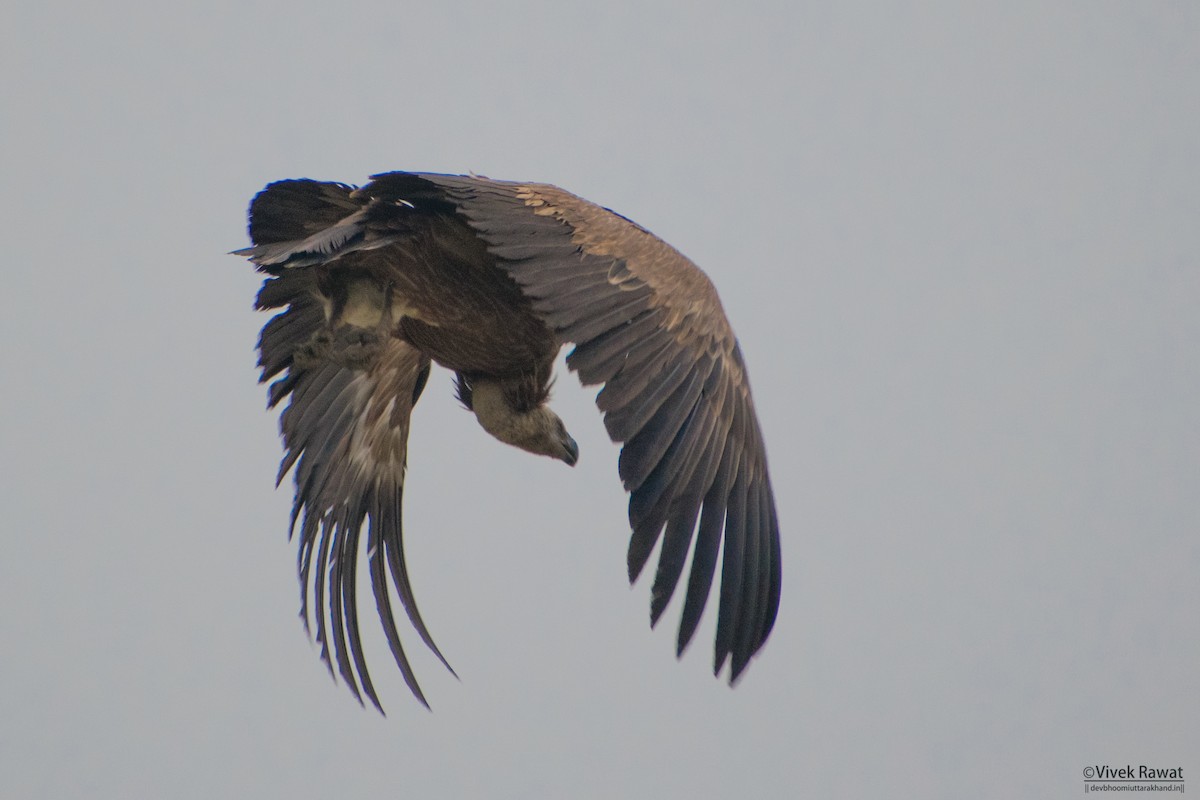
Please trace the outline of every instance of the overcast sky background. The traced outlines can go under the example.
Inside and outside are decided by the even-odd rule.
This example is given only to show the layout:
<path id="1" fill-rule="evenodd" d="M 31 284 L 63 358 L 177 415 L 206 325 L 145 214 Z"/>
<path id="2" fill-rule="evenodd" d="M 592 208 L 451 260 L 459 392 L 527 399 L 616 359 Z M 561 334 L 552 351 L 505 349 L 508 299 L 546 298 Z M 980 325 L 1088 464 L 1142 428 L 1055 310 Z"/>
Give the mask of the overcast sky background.
<path id="1" fill-rule="evenodd" d="M 0 796 L 16 798 L 411 797 L 1052 797 L 1079 794 L 1086 764 L 1200 768 L 1200 256 L 1200 13 L 1194 3 L 805 4 L 51 3 L 9 5 L 0 34 L 4 291 L 0 441 L 5 519 L 0 570 Z M 686 252 L 713 277 L 746 353 L 783 524 L 784 588 L 775 634 L 733 692 L 710 675 L 713 608 L 682 663 L 671 652 L 680 603 L 650 632 L 647 583 L 625 585 L 626 502 L 591 390 L 562 375 L 554 403 L 582 447 L 575 470 L 498 445 L 453 401 L 448 372 L 437 372 L 415 413 L 405 509 L 409 563 L 425 619 L 462 680 L 456 681 L 402 628 L 434 713 L 409 698 L 370 615 L 368 652 L 388 717 L 361 708 L 329 679 L 299 624 L 294 549 L 285 536 L 291 486 L 271 490 L 281 447 L 254 368 L 256 274 L 228 251 L 245 245 L 245 205 L 268 180 L 302 176 L 362 183 L 370 173 L 401 168 L 552 182 L 633 218 Z"/>

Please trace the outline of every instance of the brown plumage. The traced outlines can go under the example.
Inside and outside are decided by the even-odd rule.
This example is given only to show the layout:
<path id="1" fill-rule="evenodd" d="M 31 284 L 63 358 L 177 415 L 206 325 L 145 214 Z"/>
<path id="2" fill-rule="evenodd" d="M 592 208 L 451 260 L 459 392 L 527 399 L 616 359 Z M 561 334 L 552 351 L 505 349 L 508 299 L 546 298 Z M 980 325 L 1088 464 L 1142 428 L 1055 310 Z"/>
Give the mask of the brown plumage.
<path id="1" fill-rule="evenodd" d="M 411 691 L 425 703 L 399 639 L 388 594 L 388 574 L 419 637 L 444 661 L 426 630 L 411 593 L 402 546 L 401 503 L 410 412 L 425 386 L 431 360 L 456 372 L 458 397 L 489 433 L 504 442 L 574 464 L 579 451 L 547 403 L 554 359 L 563 342 L 577 345 L 566 361 L 585 384 L 605 384 L 596 399 L 612 440 L 623 444 L 618 469 L 630 498 L 629 577 L 636 580 L 660 537 L 662 545 L 651 598 L 651 622 L 656 623 L 677 586 L 694 537 L 695 543 L 677 644 L 681 655 L 699 624 L 724 539 L 714 673 L 729 659 L 731 684 L 767 639 L 778 609 L 781 576 L 778 526 L 765 453 L 739 348 L 712 284 L 688 258 L 626 218 L 549 185 L 504 182 L 475 177 L 395 172 L 379 175 L 363 188 L 305 180 L 274 182 L 255 197 L 250 209 L 251 248 L 238 251 L 269 276 L 258 296 L 259 309 L 284 309 L 265 325 L 259 341 L 262 381 L 271 380 L 270 406 L 291 397 L 280 421 L 286 449 L 278 480 L 295 466 L 292 528 L 300 523 L 299 565 L 304 623 L 308 626 L 310 592 L 322 656 L 356 694 L 379 706 L 361 649 L 355 599 L 355 566 L 362 523 L 367 522 L 368 562 L 373 593 L 393 655 Z"/>

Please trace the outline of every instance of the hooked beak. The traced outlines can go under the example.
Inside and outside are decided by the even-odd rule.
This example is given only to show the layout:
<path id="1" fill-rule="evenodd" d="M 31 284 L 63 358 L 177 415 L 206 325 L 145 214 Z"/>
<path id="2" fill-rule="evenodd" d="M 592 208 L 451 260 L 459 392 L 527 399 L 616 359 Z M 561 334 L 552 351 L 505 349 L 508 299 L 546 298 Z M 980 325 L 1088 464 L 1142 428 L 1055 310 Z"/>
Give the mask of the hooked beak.
<path id="1" fill-rule="evenodd" d="M 579 453 L 578 446 L 574 439 L 567 434 L 562 442 L 563 449 L 563 453 L 559 458 L 570 466 L 574 466 L 577 462 Z"/>

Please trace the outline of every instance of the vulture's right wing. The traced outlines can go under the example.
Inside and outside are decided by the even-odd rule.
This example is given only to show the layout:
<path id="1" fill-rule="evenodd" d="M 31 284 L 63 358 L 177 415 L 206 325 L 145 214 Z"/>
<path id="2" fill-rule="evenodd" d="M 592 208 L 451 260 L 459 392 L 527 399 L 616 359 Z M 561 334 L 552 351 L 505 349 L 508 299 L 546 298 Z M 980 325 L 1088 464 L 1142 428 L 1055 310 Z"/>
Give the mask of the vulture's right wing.
<path id="1" fill-rule="evenodd" d="M 695 530 L 695 544 L 677 645 L 680 654 L 694 635 L 710 590 L 723 533 L 724 545 L 714 673 L 731 657 L 730 681 L 735 680 L 769 635 L 778 611 L 781 577 L 779 530 L 764 448 L 740 351 L 711 282 L 692 262 L 658 238 L 623 217 L 552 186 L 503 182 L 472 177 L 396 173 L 380 176 L 364 192 L 399 197 L 438 194 L 451 201 L 519 285 L 560 339 L 577 345 L 566 361 L 585 384 L 605 384 L 597 399 L 612 440 L 623 443 L 619 473 L 631 496 L 629 510 L 632 535 L 627 561 L 631 582 L 639 575 L 661 535 L 662 547 L 652 592 L 651 621 L 656 624 L 680 579 Z"/>

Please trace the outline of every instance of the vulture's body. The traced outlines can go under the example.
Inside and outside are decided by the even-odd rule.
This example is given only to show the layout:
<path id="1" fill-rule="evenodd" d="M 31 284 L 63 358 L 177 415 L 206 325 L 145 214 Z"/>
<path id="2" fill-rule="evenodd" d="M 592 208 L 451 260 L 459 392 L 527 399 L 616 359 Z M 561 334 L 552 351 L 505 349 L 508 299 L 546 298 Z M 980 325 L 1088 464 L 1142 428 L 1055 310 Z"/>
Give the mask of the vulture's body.
<path id="1" fill-rule="evenodd" d="M 362 188 L 305 180 L 274 182 L 256 197 L 249 212 L 252 247 L 239 251 L 270 276 L 259 295 L 258 307 L 284 309 L 264 327 L 259 344 L 264 380 L 272 379 L 270 405 L 291 398 L 280 420 L 287 450 L 279 476 L 296 467 L 293 527 L 299 521 L 303 617 L 308 623 L 310 593 L 323 657 L 355 691 L 378 703 L 361 649 L 355 599 L 355 564 L 365 520 L 371 588 L 393 653 L 410 689 L 425 702 L 400 643 L 387 586 L 389 576 L 420 638 L 441 658 L 415 606 L 402 550 L 401 504 L 410 413 L 424 387 L 432 361 L 457 372 L 458 397 L 489 433 L 504 442 L 574 464 L 579 451 L 557 416 L 546 406 L 554 359 L 565 341 L 577 344 L 566 363 L 588 384 L 605 384 L 597 399 L 612 440 L 624 443 L 618 469 L 630 496 L 629 578 L 636 579 L 659 538 L 663 540 L 652 596 L 652 621 L 656 623 L 683 572 L 692 538 L 696 539 L 678 641 L 680 654 L 694 633 L 711 587 L 722 539 L 724 548 L 714 672 L 730 657 L 733 681 L 769 635 L 780 600 L 779 532 L 763 446 L 738 346 L 710 281 L 680 253 L 627 219 L 552 186 L 494 181 L 475 177 L 388 172 Z"/>

